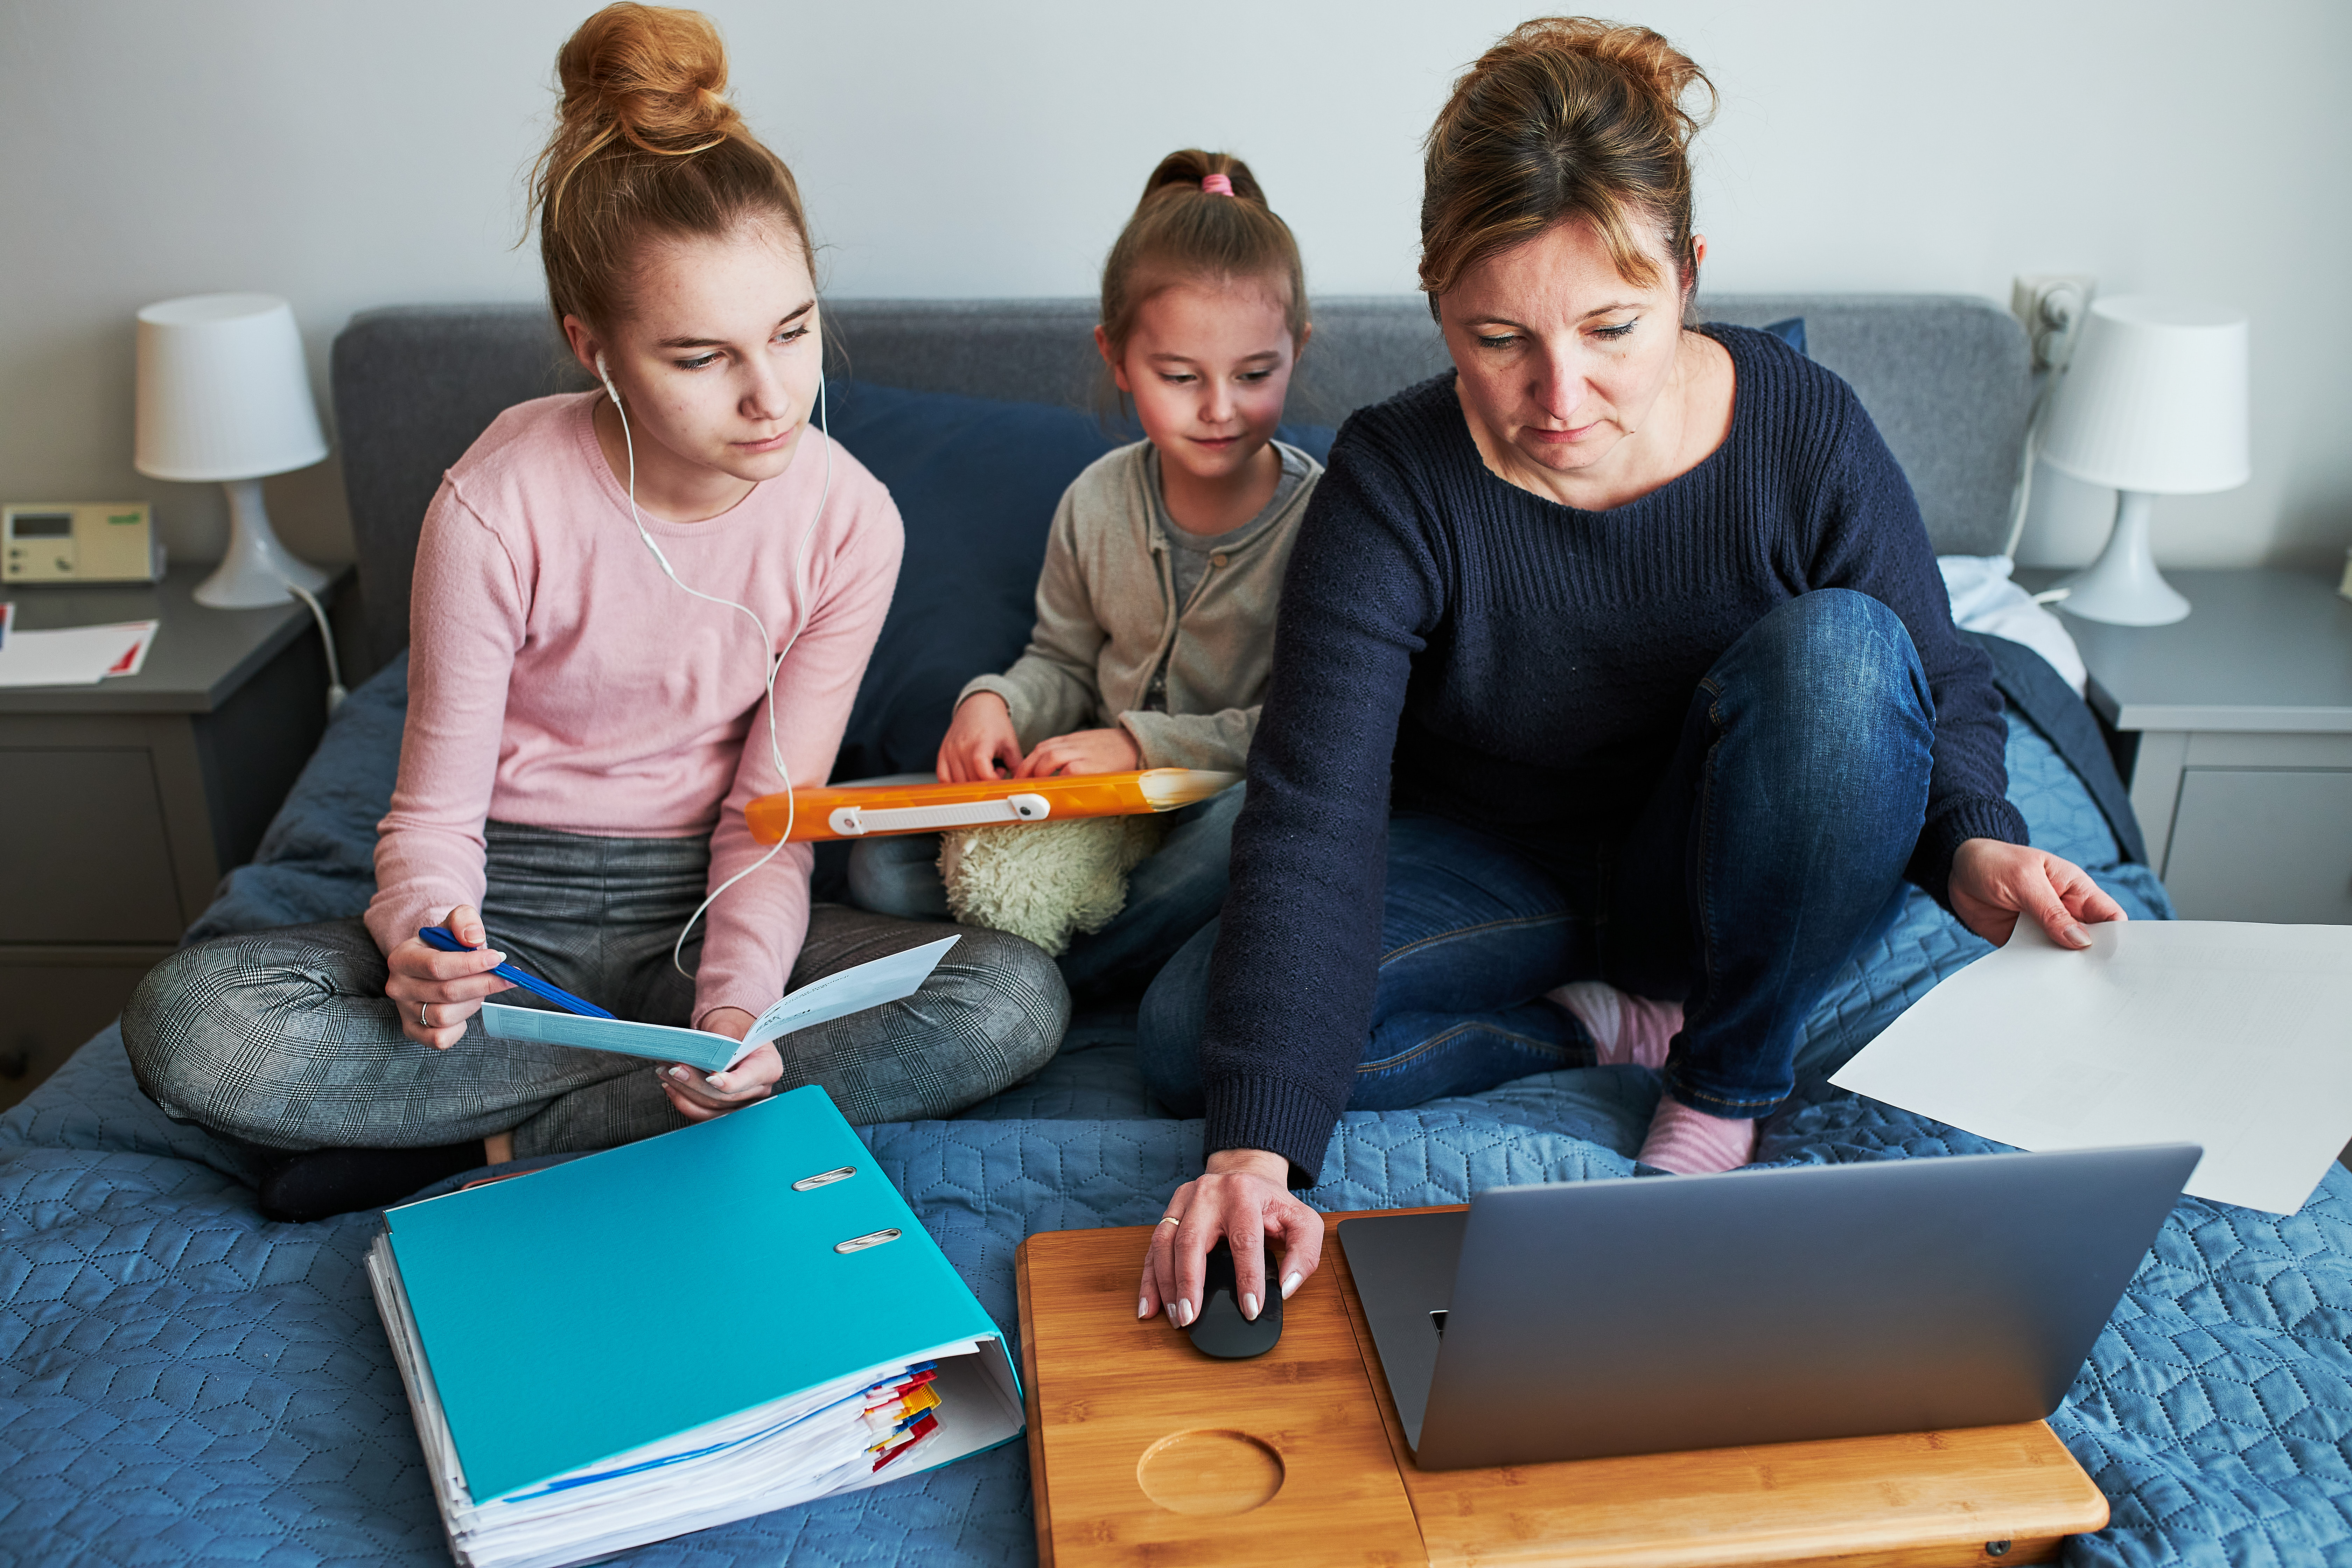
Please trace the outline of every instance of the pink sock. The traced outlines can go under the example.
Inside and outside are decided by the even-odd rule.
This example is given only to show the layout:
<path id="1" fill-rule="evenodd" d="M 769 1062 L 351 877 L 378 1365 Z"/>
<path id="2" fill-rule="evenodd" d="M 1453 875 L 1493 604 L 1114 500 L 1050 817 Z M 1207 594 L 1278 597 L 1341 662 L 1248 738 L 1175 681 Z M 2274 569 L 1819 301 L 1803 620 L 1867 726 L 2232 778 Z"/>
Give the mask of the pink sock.
<path id="1" fill-rule="evenodd" d="M 1599 1065 L 1637 1065 L 1655 1069 L 1664 1066 L 1672 1039 L 1682 1028 L 1683 1010 L 1679 1003 L 1654 1001 L 1631 995 L 1598 980 L 1565 984 L 1547 994 L 1549 999 L 1570 1012 L 1581 1022 L 1595 1043 Z"/>
<path id="2" fill-rule="evenodd" d="M 1748 1163 L 1754 1155 L 1758 1131 L 1754 1120 L 1719 1118 L 1690 1108 L 1669 1096 L 1662 1096 L 1639 1156 L 1641 1162 L 1678 1173 L 1692 1174 L 1728 1171 Z"/>

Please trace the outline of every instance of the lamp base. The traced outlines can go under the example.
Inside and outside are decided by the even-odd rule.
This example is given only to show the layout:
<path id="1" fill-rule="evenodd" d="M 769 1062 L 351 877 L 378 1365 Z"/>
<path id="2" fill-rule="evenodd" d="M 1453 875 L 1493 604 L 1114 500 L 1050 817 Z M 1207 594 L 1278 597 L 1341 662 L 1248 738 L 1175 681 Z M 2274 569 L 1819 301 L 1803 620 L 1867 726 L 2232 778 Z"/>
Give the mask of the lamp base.
<path id="1" fill-rule="evenodd" d="M 258 478 L 225 481 L 232 518 L 229 547 L 218 568 L 195 588 L 193 595 L 198 603 L 216 609 L 264 607 L 289 603 L 293 597 L 286 586 L 289 582 L 313 594 L 326 587 L 328 574 L 289 554 L 275 535 L 268 517 Z"/>
<path id="2" fill-rule="evenodd" d="M 2116 517 L 2109 541 L 2095 563 L 2062 584 L 2068 593 L 2059 606 L 2070 615 L 2110 624 L 2132 626 L 2164 626 L 2186 618 L 2191 605 L 2163 579 L 2152 557 L 2148 535 L 2148 519 L 2153 499 L 2149 493 L 2119 490 Z"/>

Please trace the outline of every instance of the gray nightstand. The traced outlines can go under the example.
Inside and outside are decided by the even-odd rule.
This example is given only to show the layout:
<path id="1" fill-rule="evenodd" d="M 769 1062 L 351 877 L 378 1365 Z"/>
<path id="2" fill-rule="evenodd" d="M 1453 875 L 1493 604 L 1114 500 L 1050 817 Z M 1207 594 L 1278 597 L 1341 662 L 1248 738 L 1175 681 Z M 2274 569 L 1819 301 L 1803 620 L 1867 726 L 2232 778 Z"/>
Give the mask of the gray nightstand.
<path id="1" fill-rule="evenodd" d="M 2193 605 L 2189 618 L 2168 626 L 2135 628 L 2064 616 L 2090 671 L 2089 701 L 2111 732 L 2152 860 L 2183 918 L 2279 922 L 2352 923 L 2352 607 L 2323 576 L 2267 570 L 2170 572 L 2167 576 Z M 2020 581 L 2039 588 L 2059 574 L 2021 573 Z"/>
<path id="2" fill-rule="evenodd" d="M 0 1108 L 15 1102 L 116 1013 L 139 976 L 173 949 L 182 931 L 210 901 L 222 874 L 246 861 L 322 733 L 327 669 L 313 620 L 302 605 L 226 612 L 198 606 L 190 595 L 209 567 L 174 568 L 155 586 L 9 586 L 20 630 L 152 617 L 162 623 L 140 675 L 79 687 L 0 689 Z"/>

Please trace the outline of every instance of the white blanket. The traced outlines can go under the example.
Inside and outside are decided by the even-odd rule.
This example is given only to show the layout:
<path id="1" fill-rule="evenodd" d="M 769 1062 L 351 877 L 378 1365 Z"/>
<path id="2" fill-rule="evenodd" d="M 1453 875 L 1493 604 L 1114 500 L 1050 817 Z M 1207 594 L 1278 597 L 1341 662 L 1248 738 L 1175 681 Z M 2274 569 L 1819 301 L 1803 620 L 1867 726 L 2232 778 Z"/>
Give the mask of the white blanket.
<path id="1" fill-rule="evenodd" d="M 2041 654 L 2079 695 L 2085 691 L 2086 668 L 2074 641 L 2059 617 L 2037 603 L 2011 579 L 2013 563 L 2008 557 L 1938 556 L 1954 620 L 1962 629 L 2001 637 L 2023 645 Z"/>

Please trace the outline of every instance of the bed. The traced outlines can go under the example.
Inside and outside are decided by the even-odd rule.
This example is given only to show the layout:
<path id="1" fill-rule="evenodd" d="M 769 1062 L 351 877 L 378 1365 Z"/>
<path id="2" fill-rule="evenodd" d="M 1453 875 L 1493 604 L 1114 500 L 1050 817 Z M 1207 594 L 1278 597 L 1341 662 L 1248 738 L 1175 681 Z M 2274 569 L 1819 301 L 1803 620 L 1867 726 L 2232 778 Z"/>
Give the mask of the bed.
<path id="1" fill-rule="evenodd" d="M 245 1152 L 163 1118 L 137 1090 L 111 1026 L 0 1122 L 0 1562 L 437 1564 L 448 1561 L 412 1426 L 360 1266 L 376 1216 L 277 1226 L 256 1213 Z M 2071 1563 L 2310 1563 L 2352 1557 L 2352 1176 L 2335 1169 L 2303 1212 L 2286 1219 L 2191 1199 L 2177 1208 L 2053 1425 L 2113 1502 L 2110 1528 L 2068 1542 Z M 908 521 L 908 568 L 835 773 L 848 778 L 927 765 L 956 684 L 1018 650 L 1050 505 L 1070 473 L 1115 438 L 1089 411 L 1086 301 L 856 303 L 833 305 L 835 431 L 891 486 Z M 251 865 L 233 872 L 192 937 L 357 912 L 371 892 L 372 827 L 390 791 L 404 705 L 405 592 L 417 523 L 439 472 L 500 406 L 572 383 L 541 311 L 523 306 L 367 312 L 337 342 L 335 397 L 375 673 L 345 703 Z M 1200 1125 L 1161 1116 L 1139 1089 L 1129 1014 L 1083 1014 L 1044 1073 L 950 1121 L 871 1126 L 862 1135 L 992 1315 L 1013 1326 L 1013 1250 L 1032 1231 L 1150 1222 L 1169 1188 L 1198 1170 Z M 1801 318 L 1811 353 L 1854 382 L 1914 479 L 1939 551 L 1987 556 L 2004 545 L 2010 481 L 2032 384 L 2019 329 L 1980 300 L 1818 296 L 1711 300 L 1712 314 L 1757 324 Z M 1658 1089 L 1654 1074 L 1622 1067 L 1550 1073 L 1411 1110 L 1345 1117 L 1310 1202 L 1328 1210 L 1463 1201 L 1486 1185 L 1627 1174 Z M 642 1549 L 642 1563 L 1025 1563 L 1034 1559 L 1024 1451 L 1016 1445 L 928 1475 Z M 1759 1159 L 1786 1163 L 1916 1158 L 1988 1149 L 1983 1141 L 1830 1088 L 1825 1077 L 1928 986 L 1987 950 L 1916 893 L 1841 977 L 1807 1027 L 1799 1093 L 1765 1124 Z M 2010 787 L 2038 843 L 2086 867 L 2140 919 L 2170 914 L 2088 713 L 2032 654 L 1993 646 L 2010 699 Z M 1423 308 L 1414 300 L 1325 300 L 1292 414 L 1311 445 L 1347 412 L 1443 363 Z"/>

